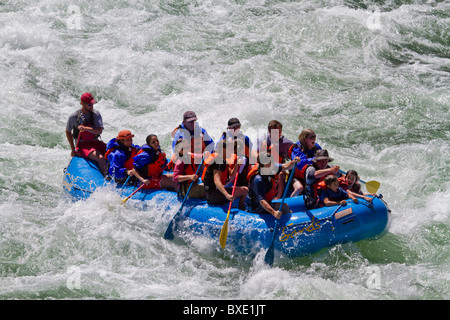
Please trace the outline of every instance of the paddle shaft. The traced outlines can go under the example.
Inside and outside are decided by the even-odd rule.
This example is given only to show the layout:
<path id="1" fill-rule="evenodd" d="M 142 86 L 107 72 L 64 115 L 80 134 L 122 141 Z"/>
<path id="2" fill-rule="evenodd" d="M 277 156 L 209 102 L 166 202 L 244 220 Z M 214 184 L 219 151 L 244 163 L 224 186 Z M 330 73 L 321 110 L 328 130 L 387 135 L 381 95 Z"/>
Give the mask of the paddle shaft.
<path id="1" fill-rule="evenodd" d="M 264 260 L 267 264 L 271 265 L 273 264 L 274 256 L 274 247 L 276 232 L 278 225 L 278 219 L 275 219 L 275 223 L 273 231 L 273 235 L 271 243 L 266 253 Z M 285 188 L 282 199 L 279 209 L 282 211 L 282 207 L 288 191 L 290 185 L 294 176 L 295 168 L 296 170 L 296 165 L 295 165 L 290 173 L 288 181 L 285 187 Z"/>
<path id="2" fill-rule="evenodd" d="M 164 234 L 164 239 L 172 240 L 174 238 L 173 233 L 173 224 L 176 218 L 181 212 L 187 199 L 191 189 L 195 181 L 193 180 L 190 185 L 188 189 L 180 207 L 176 214 L 174 215 L 169 224 Z M 195 174 L 198 176 L 199 171 L 204 161 L 203 157 L 202 156 L 202 160 L 197 169 Z"/>
<path id="3" fill-rule="evenodd" d="M 123 200 L 123 203 L 125 203 L 135 194 L 146 185 L 144 184 L 142 184 L 139 188 L 134 191 L 133 193 Z"/>
<path id="4" fill-rule="evenodd" d="M 226 219 L 222 227 L 219 239 L 220 244 L 223 249 L 225 248 L 227 238 L 228 230 L 228 225 L 229 217 L 231 209 L 232 203 L 233 203 L 233 199 L 232 199 L 229 204 L 229 206 Z M 239 170 L 236 174 L 235 180 L 233 185 L 232 196 L 233 198 L 234 196 L 239 173 Z"/>
<path id="5" fill-rule="evenodd" d="M 125 187 L 131 177 L 131 175 L 129 175 L 126 180 L 123 184 L 121 188 L 122 189 Z"/>

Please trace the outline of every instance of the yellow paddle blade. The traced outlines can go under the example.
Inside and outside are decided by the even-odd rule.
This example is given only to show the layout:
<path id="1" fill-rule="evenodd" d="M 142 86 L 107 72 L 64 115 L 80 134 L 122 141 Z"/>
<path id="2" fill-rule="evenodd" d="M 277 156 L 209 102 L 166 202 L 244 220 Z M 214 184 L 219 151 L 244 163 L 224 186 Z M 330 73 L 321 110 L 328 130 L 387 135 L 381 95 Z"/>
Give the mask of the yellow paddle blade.
<path id="1" fill-rule="evenodd" d="M 225 250 L 226 240 L 227 242 L 228 226 L 229 216 L 229 212 L 228 211 L 227 217 L 222 227 L 219 239 L 220 244 L 223 250 L 224 248 Z"/>
<path id="2" fill-rule="evenodd" d="M 370 182 L 366 182 L 366 188 L 369 193 L 376 193 L 378 190 L 380 186 L 380 182 L 376 181 L 368 181 Z"/>

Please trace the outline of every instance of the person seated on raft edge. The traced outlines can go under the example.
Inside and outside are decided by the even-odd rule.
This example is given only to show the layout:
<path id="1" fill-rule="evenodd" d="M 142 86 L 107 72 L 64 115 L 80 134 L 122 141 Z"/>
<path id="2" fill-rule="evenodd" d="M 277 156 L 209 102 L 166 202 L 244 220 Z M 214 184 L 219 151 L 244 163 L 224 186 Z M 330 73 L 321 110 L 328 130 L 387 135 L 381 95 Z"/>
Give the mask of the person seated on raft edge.
<path id="1" fill-rule="evenodd" d="M 168 167 L 173 168 L 173 181 L 178 183 L 179 187 L 179 195 L 184 198 L 192 182 L 194 182 L 188 196 L 190 198 L 194 198 L 203 199 L 205 194 L 204 189 L 204 184 L 199 182 L 199 177 L 196 173 L 199 166 L 202 160 L 203 154 L 196 154 L 189 152 L 190 148 L 190 144 L 188 139 L 181 138 L 176 142 L 175 151 L 169 164 Z M 208 152 L 205 157 L 209 155 Z"/>
<path id="2" fill-rule="evenodd" d="M 216 152 L 210 155 L 205 161 L 205 167 L 202 177 L 204 184 L 205 194 L 208 204 L 215 205 L 222 205 L 239 198 L 239 209 L 244 210 L 245 206 L 244 201 L 248 191 L 247 186 L 239 186 L 237 184 L 233 196 L 233 184 L 230 187 L 224 186 L 228 183 L 234 180 L 240 169 L 246 164 L 240 158 L 237 163 L 241 165 L 235 165 L 236 158 L 235 151 L 235 142 L 228 140 L 221 140 L 218 144 Z M 230 155 L 227 160 L 227 150 Z"/>
<path id="3" fill-rule="evenodd" d="M 290 213 L 292 212 L 287 204 L 285 202 L 280 212 L 280 203 L 272 203 L 273 199 L 282 197 L 284 189 L 284 178 L 277 179 L 277 176 L 284 170 L 289 170 L 293 168 L 295 164 L 301 160 L 297 157 L 293 160 L 282 164 L 277 162 L 274 163 L 268 160 L 272 159 L 268 151 L 263 151 L 258 155 L 257 162 L 252 168 L 247 176 L 249 183 L 249 191 L 245 201 L 247 211 L 249 212 L 261 214 L 262 213 L 270 213 L 277 219 L 281 218 L 282 214 Z"/>
<path id="4" fill-rule="evenodd" d="M 144 189 L 166 189 L 174 191 L 178 191 L 178 184 L 172 180 L 173 174 L 162 174 L 168 162 L 166 158 L 166 154 L 161 150 L 158 138 L 153 134 L 149 134 L 146 139 L 146 145 L 143 145 L 138 153 L 134 158 L 134 166 L 132 174 L 144 184 L 146 185 Z"/>
<path id="5" fill-rule="evenodd" d="M 99 111 L 94 109 L 94 104 L 97 103 L 92 94 L 88 92 L 81 94 L 80 101 L 81 108 L 70 115 L 66 125 L 66 137 L 71 148 L 71 155 L 73 158 L 76 154 L 81 157 L 91 159 L 97 163 L 102 174 L 106 176 L 108 172 L 108 168 L 106 159 L 104 155 L 106 151 L 106 144 L 99 139 L 103 131 L 103 124 L 102 117 Z"/>
<path id="6" fill-rule="evenodd" d="M 315 156 L 316 151 L 322 149 L 320 145 L 316 143 L 316 135 L 313 130 L 308 128 L 301 131 L 299 135 L 298 140 L 295 144 L 293 144 L 289 150 L 290 159 L 294 159 L 296 157 L 300 157 L 300 161 L 297 165 L 297 169 L 293 181 L 293 187 L 294 189 L 291 195 L 293 197 L 304 193 L 304 190 L 300 175 L 301 170 L 307 165 L 313 164 L 313 160 Z"/>
<path id="7" fill-rule="evenodd" d="M 117 183 L 123 183 L 127 180 L 128 176 L 133 175 L 133 157 L 136 156 L 140 148 L 139 146 L 133 144 L 133 139 L 134 135 L 128 130 L 121 130 L 116 138 L 112 138 L 106 145 L 107 150 L 105 156 L 108 160 L 109 164 L 109 168 L 108 172 L 109 176 L 106 178 L 113 179 Z"/>
<path id="8" fill-rule="evenodd" d="M 313 164 L 304 166 L 300 173 L 300 178 L 304 183 L 305 192 L 304 196 L 305 204 L 306 208 L 310 210 L 316 208 L 318 203 L 318 186 L 320 182 L 324 180 L 327 175 L 333 174 L 337 176 L 341 174 L 339 172 L 340 166 L 335 166 L 331 167 L 327 164 L 335 159 L 329 157 L 327 149 L 321 149 L 316 151 L 315 156 L 313 160 Z"/>
<path id="9" fill-rule="evenodd" d="M 357 198 L 361 198 L 371 203 L 374 197 L 378 196 L 376 194 L 368 193 L 363 193 L 361 189 L 361 184 L 357 181 L 359 181 L 359 177 L 358 173 L 354 170 L 348 170 L 345 177 L 338 177 L 340 187 L 350 195 L 352 195 L 356 198 L 351 200 L 355 203 L 359 203 Z M 371 194 L 372 198 L 367 196 Z"/>
<path id="10" fill-rule="evenodd" d="M 356 198 L 352 195 L 343 190 L 339 185 L 339 181 L 336 176 L 331 174 L 326 176 L 324 180 L 319 183 L 319 202 L 318 207 L 328 206 L 332 206 L 339 205 L 346 206 L 347 202 L 345 200 L 350 198 L 355 202 Z"/>

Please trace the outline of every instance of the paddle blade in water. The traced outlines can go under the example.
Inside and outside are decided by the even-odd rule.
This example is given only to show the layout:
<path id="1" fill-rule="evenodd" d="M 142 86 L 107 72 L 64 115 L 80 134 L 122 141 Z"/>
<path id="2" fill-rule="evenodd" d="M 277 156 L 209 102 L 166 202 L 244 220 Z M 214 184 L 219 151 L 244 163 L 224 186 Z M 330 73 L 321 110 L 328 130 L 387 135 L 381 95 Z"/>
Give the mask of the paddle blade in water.
<path id="1" fill-rule="evenodd" d="M 173 219 L 172 219 L 169 224 L 164 235 L 164 239 L 168 240 L 172 240 L 174 238 L 173 231 Z"/>
<path id="2" fill-rule="evenodd" d="M 222 228 L 219 239 L 220 244 L 223 250 L 225 247 L 227 239 L 228 230 L 229 212 L 227 218 L 225 221 L 222 227 Z"/>

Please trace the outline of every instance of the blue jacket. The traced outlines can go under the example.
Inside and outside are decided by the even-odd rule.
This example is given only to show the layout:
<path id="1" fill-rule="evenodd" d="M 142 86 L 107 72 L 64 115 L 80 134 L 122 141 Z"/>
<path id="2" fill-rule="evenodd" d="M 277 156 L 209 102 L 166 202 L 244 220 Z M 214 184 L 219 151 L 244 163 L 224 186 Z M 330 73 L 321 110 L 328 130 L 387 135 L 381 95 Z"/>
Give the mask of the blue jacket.
<path id="1" fill-rule="evenodd" d="M 142 171 L 147 165 L 152 163 L 156 161 L 158 159 L 160 152 L 162 152 L 160 148 L 156 150 L 146 144 L 141 147 L 142 151 L 142 152 L 134 157 L 134 167 L 139 170 Z M 166 166 L 168 162 L 166 158 L 165 161 Z"/>
<path id="2" fill-rule="evenodd" d="M 302 152 L 299 146 L 300 146 L 300 142 L 298 141 L 293 147 L 291 157 L 292 161 L 297 155 L 300 159 L 300 161 L 301 162 L 297 163 L 297 168 L 298 170 L 302 170 L 305 165 L 313 164 L 313 160 L 315 156 L 315 152 L 318 150 L 323 149 L 316 143 L 315 142 L 315 146 L 316 147 L 311 150 L 306 150 L 306 153 Z"/>
<path id="3" fill-rule="evenodd" d="M 116 138 L 113 138 L 107 143 L 106 148 L 107 150 L 114 149 L 107 155 L 107 159 L 109 162 L 109 168 L 108 172 L 110 176 L 114 177 L 116 179 L 121 179 L 126 177 L 126 173 L 127 169 L 125 167 L 125 163 L 132 155 L 132 151 L 125 147 L 119 144 L 116 140 Z M 136 149 L 136 152 L 140 147 L 132 144 L 131 147 Z"/>

